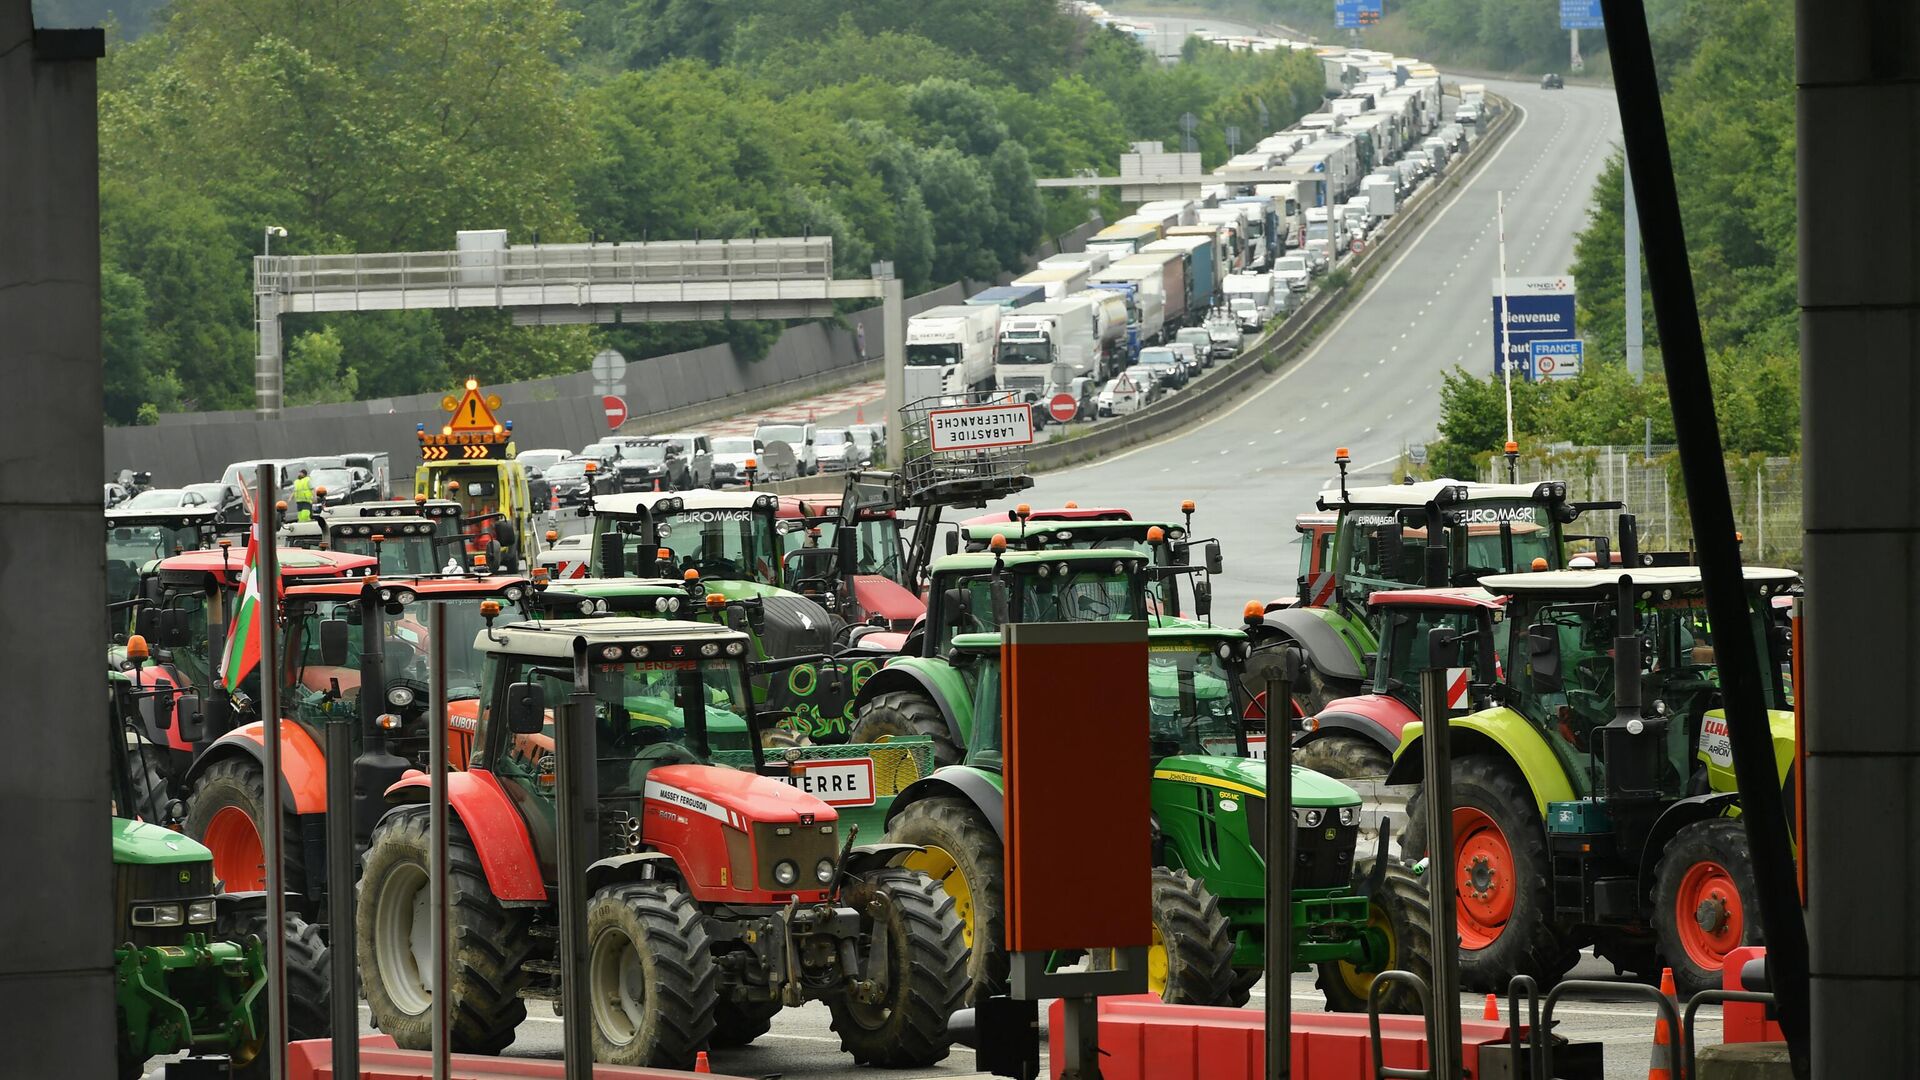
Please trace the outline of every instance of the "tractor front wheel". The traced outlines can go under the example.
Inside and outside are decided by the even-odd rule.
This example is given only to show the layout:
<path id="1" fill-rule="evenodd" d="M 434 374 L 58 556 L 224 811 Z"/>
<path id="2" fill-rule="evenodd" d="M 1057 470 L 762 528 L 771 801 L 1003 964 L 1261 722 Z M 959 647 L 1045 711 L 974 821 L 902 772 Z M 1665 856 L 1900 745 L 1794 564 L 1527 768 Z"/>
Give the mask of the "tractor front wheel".
<path id="1" fill-rule="evenodd" d="M 362 986 L 375 1026 L 405 1049 L 431 1049 L 433 987 L 431 953 L 429 807 L 408 805 L 388 812 L 375 827 L 364 864 L 356 915 L 356 959 Z M 529 982 L 525 964 L 535 953 L 529 909 L 505 907 L 492 895 L 474 844 L 461 821 L 449 820 L 448 930 L 450 946 L 452 1048 L 460 1052 L 497 1054 L 512 1042 L 527 1009 L 519 993 Z"/>
<path id="2" fill-rule="evenodd" d="M 1003 851 L 998 835 L 977 809 L 958 797 L 942 796 L 919 800 L 900 810 L 885 830 L 887 842 L 914 844 L 924 849 L 906 857 L 901 865 L 926 874 L 951 897 L 962 926 L 962 942 L 968 950 L 966 1004 L 974 1005 L 984 998 L 1006 991 L 1010 960 L 1005 950 Z"/>
<path id="3" fill-rule="evenodd" d="M 1369 898 L 1368 936 L 1385 947 L 1382 953 L 1359 965 L 1345 960 L 1319 964 L 1318 984 L 1326 998 L 1329 1012 L 1366 1012 L 1372 983 L 1380 972 L 1391 970 L 1409 971 L 1431 985 L 1434 955 L 1428 899 L 1424 884 L 1404 869 L 1389 866 L 1380 891 Z M 1417 993 L 1405 983 L 1395 981 L 1383 993 L 1382 1011 L 1411 1014 L 1423 1012 Z M 1356 865 L 1356 880 L 1364 880 L 1372 870 L 1371 859 Z"/>
<path id="4" fill-rule="evenodd" d="M 714 1034 L 719 979 L 703 917 L 688 895 L 665 883 L 651 882 L 602 887 L 589 902 L 587 912 L 589 1003 L 595 1061 L 643 1068 L 692 1069 L 696 1054 Z"/>
<path id="5" fill-rule="evenodd" d="M 1720 986 L 1727 955 L 1734 948 L 1762 943 L 1751 854 L 1743 825 L 1735 818 L 1715 817 L 1686 826 L 1667 844 L 1655 871 L 1653 921 L 1666 962 L 1674 972 L 1676 989 L 1683 999 L 1703 990 Z"/>
<path id="6" fill-rule="evenodd" d="M 1156 866 L 1152 876 L 1152 941 L 1147 954 L 1148 989 L 1169 1004 L 1208 1005 L 1234 1005 L 1235 972 L 1232 967 L 1234 940 L 1225 916 L 1220 911 L 1218 901 L 1201 883 L 1184 872 Z M 1114 965 L 1113 950 L 1095 950 L 1089 957 L 1089 967 L 1094 970 L 1110 970 Z"/>
<path id="7" fill-rule="evenodd" d="M 266 889 L 265 845 L 259 823 L 265 819 L 266 797 L 264 768 L 251 757 L 235 756 L 212 762 L 201 775 L 189 797 L 184 831 L 210 849 L 214 864 L 214 872 L 227 892 L 254 892 Z M 307 888 L 300 827 L 290 805 L 283 810 L 283 866 L 281 890 L 303 899 Z"/>
<path id="8" fill-rule="evenodd" d="M 1293 758 L 1295 764 L 1337 779 L 1384 778 L 1391 765 L 1391 752 L 1380 744 L 1363 736 L 1346 732 L 1332 732 L 1300 744 L 1295 748 Z"/>
<path id="9" fill-rule="evenodd" d="M 963 749 L 951 734 L 947 721 L 937 704 L 919 691 L 904 690 L 878 694 L 863 707 L 856 718 L 850 741 L 856 743 L 882 742 L 882 737 L 903 737 L 926 736 L 933 740 L 936 767 L 957 764 L 964 756 Z"/>
<path id="10" fill-rule="evenodd" d="M 288 911 L 284 928 L 289 1039 L 300 1040 L 327 1038 L 330 1032 L 328 947 L 316 925 L 307 922 L 297 912 Z M 258 937 L 264 944 L 271 936 L 263 906 L 235 912 L 221 921 L 218 933 L 226 940 L 244 942 L 248 936 Z M 268 1056 L 259 1053 L 260 1043 L 233 1052 L 231 1076 L 248 1080 L 263 1080 L 269 1075 Z M 264 999 L 256 1018 L 257 1030 L 265 1030 L 266 1023 Z"/>
<path id="11" fill-rule="evenodd" d="M 833 1029 L 840 1037 L 842 1047 L 858 1064 L 894 1068 L 927 1068 L 947 1057 L 953 1040 L 947 1030 L 948 1018 L 959 1008 L 967 990 L 967 948 L 953 898 L 925 874 L 905 869 L 883 869 L 864 876 L 861 886 L 878 906 L 867 905 L 861 928 L 868 940 L 859 952 L 863 968 L 846 974 L 849 982 L 868 979 L 877 984 L 880 1001 L 861 1000 L 851 991 L 828 999 Z"/>

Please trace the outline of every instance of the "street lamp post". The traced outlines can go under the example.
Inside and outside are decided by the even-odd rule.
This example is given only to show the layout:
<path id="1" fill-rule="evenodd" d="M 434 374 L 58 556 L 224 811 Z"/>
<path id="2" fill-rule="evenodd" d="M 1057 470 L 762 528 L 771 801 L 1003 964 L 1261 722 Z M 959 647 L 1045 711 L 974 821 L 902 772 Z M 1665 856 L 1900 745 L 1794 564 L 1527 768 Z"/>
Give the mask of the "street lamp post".
<path id="1" fill-rule="evenodd" d="M 267 225 L 263 231 L 263 256 L 270 256 L 271 239 L 276 236 L 284 238 L 288 235 L 286 228 L 275 225 Z"/>

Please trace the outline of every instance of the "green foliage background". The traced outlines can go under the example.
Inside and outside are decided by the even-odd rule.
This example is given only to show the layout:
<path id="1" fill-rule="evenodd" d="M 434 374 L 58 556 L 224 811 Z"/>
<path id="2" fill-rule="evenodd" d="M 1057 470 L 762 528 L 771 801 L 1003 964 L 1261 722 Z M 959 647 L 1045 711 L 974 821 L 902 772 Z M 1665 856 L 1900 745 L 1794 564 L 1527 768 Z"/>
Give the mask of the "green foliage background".
<path id="1" fill-rule="evenodd" d="M 1032 0 L 437 0 L 345 5 L 306 0 L 174 0 L 170 3 L 39 0 L 43 21 L 120 20 L 100 73 L 106 405 L 113 422 L 149 422 L 163 410 L 248 408 L 252 403 L 251 260 L 269 223 L 289 230 L 273 249 L 286 254 L 449 249 L 459 228 L 506 228 L 513 242 L 831 233 L 841 273 L 862 274 L 874 259 L 891 259 L 911 290 L 1016 270 L 1043 238 L 1079 225 L 1095 207 L 1081 191 L 1038 192 L 1033 177 L 1112 168 L 1132 140 L 1178 141 L 1180 114 L 1193 111 L 1209 166 L 1225 158 L 1224 124 L 1252 132 L 1261 103 L 1280 127 L 1320 102 L 1321 70 L 1312 58 L 1190 50 L 1185 63 L 1162 67 L 1130 40 Z M 780 325 L 745 323 L 522 329 L 494 312 L 414 312 L 288 319 L 287 401 L 298 404 L 439 390 L 469 372 L 490 383 L 577 370 L 605 343 L 640 357 L 727 340 L 751 359 L 765 354 Z"/>

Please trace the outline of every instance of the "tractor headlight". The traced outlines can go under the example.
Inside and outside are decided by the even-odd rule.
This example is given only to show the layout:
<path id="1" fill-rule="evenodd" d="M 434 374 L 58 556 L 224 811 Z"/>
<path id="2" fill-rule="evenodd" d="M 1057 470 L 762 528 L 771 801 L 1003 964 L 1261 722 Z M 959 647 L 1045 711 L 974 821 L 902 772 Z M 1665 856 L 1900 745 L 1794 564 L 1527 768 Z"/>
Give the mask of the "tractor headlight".
<path id="1" fill-rule="evenodd" d="M 135 905 L 131 910 L 130 921 L 132 925 L 167 927 L 183 925 L 184 915 L 182 906 L 177 903 Z"/>
<path id="2" fill-rule="evenodd" d="M 1296 825 L 1308 828 L 1315 828 L 1321 825 L 1324 818 L 1323 810 L 1316 808 L 1295 808 Z"/>
<path id="3" fill-rule="evenodd" d="M 798 881 L 798 868 L 792 861 L 783 860 L 775 864 L 773 871 L 774 881 L 783 886 L 792 886 Z"/>
<path id="4" fill-rule="evenodd" d="M 603 659 L 611 661 L 616 661 L 621 659 L 625 654 L 625 649 L 617 645 L 608 645 L 601 648 L 600 653 Z"/>
<path id="5" fill-rule="evenodd" d="M 1050 576 L 1051 572 L 1050 568 L 1045 564 L 1039 564 L 1037 571 L 1038 576 L 1042 578 L 1046 578 Z"/>
<path id="6" fill-rule="evenodd" d="M 721 647 L 719 643 L 711 642 L 701 645 L 700 652 L 703 657 L 714 657 L 719 655 L 721 651 Z"/>
<path id="7" fill-rule="evenodd" d="M 741 656 L 744 652 L 744 643 L 737 641 L 726 644 L 725 651 L 728 656 Z"/>
<path id="8" fill-rule="evenodd" d="M 416 698 L 415 692 L 407 686 L 399 685 L 391 688 L 386 695 L 389 704 L 396 707 L 402 708 L 412 705 Z"/>
<path id="9" fill-rule="evenodd" d="M 667 602 L 667 608 L 669 612 L 680 612 L 682 605 L 680 598 L 669 598 Z"/>
<path id="10" fill-rule="evenodd" d="M 402 605 L 409 605 L 413 603 L 417 600 L 417 594 L 411 590 L 402 588 L 395 591 L 393 600 Z"/>
<path id="11" fill-rule="evenodd" d="M 816 866 L 816 880 L 824 885 L 830 883 L 834 875 L 834 861 L 830 859 L 821 859 Z"/>
<path id="12" fill-rule="evenodd" d="M 1340 808 L 1339 815 L 1340 824 L 1344 826 L 1352 826 L 1357 824 L 1359 811 L 1358 807 L 1347 806 Z"/>
<path id="13" fill-rule="evenodd" d="M 657 597 L 654 602 L 654 607 L 656 612 L 664 614 L 669 610 L 668 605 L 668 598 L 664 597 Z"/>
<path id="14" fill-rule="evenodd" d="M 633 659 L 645 659 L 649 654 L 650 650 L 648 646 L 644 645 L 633 645 L 628 652 L 629 656 Z"/>
<path id="15" fill-rule="evenodd" d="M 504 595 L 507 600 L 514 602 L 518 602 L 523 596 L 523 590 L 518 586 L 511 586 L 504 591 Z"/>
<path id="16" fill-rule="evenodd" d="M 216 919 L 216 902 L 211 899 L 191 901 L 187 906 L 186 921 L 195 925 L 213 923 Z"/>

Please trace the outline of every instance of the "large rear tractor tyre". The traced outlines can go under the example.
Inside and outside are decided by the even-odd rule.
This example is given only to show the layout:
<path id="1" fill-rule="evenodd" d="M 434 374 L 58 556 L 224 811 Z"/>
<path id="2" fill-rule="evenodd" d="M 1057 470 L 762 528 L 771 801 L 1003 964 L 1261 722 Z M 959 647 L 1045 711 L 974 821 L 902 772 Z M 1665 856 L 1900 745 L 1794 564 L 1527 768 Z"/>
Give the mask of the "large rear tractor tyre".
<path id="1" fill-rule="evenodd" d="M 200 776 L 189 797 L 184 831 L 210 849 L 216 875 L 227 892 L 254 892 L 266 889 L 265 841 L 258 824 L 265 818 L 266 796 L 264 768 L 251 757 L 235 756 L 212 762 Z M 284 811 L 282 890 L 299 898 L 300 907 L 305 908 L 306 880 L 303 843 L 296 816 Z"/>
<path id="2" fill-rule="evenodd" d="M 717 1002 L 714 1011 L 715 1027 L 710 1044 L 715 1048 L 727 1048 L 747 1046 L 770 1029 L 772 1020 L 783 1008 L 778 1001 L 742 1001 L 722 1000 Z"/>
<path id="3" fill-rule="evenodd" d="M 880 742 L 883 737 L 905 737 L 926 736 L 933 740 L 936 767 L 957 764 L 964 756 L 964 750 L 954 738 L 940 709 L 930 698 L 916 691 L 893 691 L 876 695 L 858 712 L 849 741 L 856 743 Z"/>
<path id="4" fill-rule="evenodd" d="M 870 941 L 861 954 L 865 967 L 857 976 L 881 983 L 882 1001 L 866 1002 L 845 994 L 828 999 L 833 1029 L 840 1037 L 842 1047 L 858 1064 L 894 1068 L 927 1068 L 947 1057 L 952 1045 L 947 1023 L 967 992 L 967 950 L 953 897 L 926 875 L 907 869 L 884 869 L 865 875 L 862 884 L 884 908 L 884 916 L 863 918 L 861 928 Z"/>
<path id="5" fill-rule="evenodd" d="M 1686 826 L 1667 845 L 1655 869 L 1653 921 L 1666 965 L 1673 969 L 1677 993 L 1684 999 L 1702 990 L 1720 987 L 1728 951 L 1742 946 L 1762 944 L 1754 869 L 1744 826 L 1735 818 L 1716 817 Z"/>
<path id="6" fill-rule="evenodd" d="M 330 1029 L 328 947 L 317 925 L 309 923 L 297 913 L 289 911 L 284 928 L 287 979 L 288 1033 L 292 1041 L 329 1038 Z M 240 910 L 220 923 L 219 934 L 225 940 L 244 941 L 251 935 L 265 942 L 270 933 L 264 908 Z M 268 1056 L 259 1053 L 259 1044 L 232 1055 L 231 1077 L 247 1080 L 264 1080 L 269 1074 Z M 263 1030 L 266 1023 L 264 1000 L 255 1021 Z"/>
<path id="7" fill-rule="evenodd" d="M 714 1035 L 719 979 L 703 917 L 688 895 L 662 882 L 605 886 L 592 897 L 587 910 L 589 1005 L 595 1061 L 611 1065 L 692 1070 L 696 1055 Z"/>
<path id="8" fill-rule="evenodd" d="M 1342 731 L 1322 735 L 1295 747 L 1293 758 L 1295 764 L 1337 779 L 1367 779 L 1384 777 L 1392 764 L 1391 751 L 1363 736 Z"/>
<path id="9" fill-rule="evenodd" d="M 1230 927 L 1215 898 L 1203 884 L 1182 871 L 1154 868 L 1152 880 L 1152 942 L 1148 951 L 1148 989 L 1170 1004 L 1205 1005 L 1228 1005 L 1234 1002 L 1235 973 L 1232 967 L 1234 942 Z M 1110 970 L 1114 963 L 1113 950 L 1097 950 L 1089 954 L 1089 967 L 1094 970 Z"/>
<path id="10" fill-rule="evenodd" d="M 1460 944 L 1459 961 L 1462 986 L 1477 992 L 1503 992 L 1514 975 L 1527 974 L 1544 985 L 1558 980 L 1578 961 L 1579 951 L 1563 935 L 1553 920 L 1550 861 L 1544 825 L 1531 791 L 1510 764 L 1483 753 L 1456 757 L 1453 763 L 1453 855 L 1445 867 L 1454 875 Z M 1409 863 L 1426 855 L 1425 791 L 1421 788 L 1410 797 L 1403 850 Z"/>
<path id="11" fill-rule="evenodd" d="M 428 806 L 407 806 L 390 811 L 377 823 L 365 859 L 356 914 L 356 958 L 360 980 L 375 1026 L 406 1050 L 432 1048 L 431 924 L 429 869 Z M 529 909 L 505 907 L 493 897 L 472 840 L 459 820 L 449 820 L 448 933 L 451 944 L 451 1047 L 458 1052 L 496 1054 L 514 1041 L 516 1028 L 526 1017 L 526 1006 L 519 994 L 529 981 L 524 965 L 535 953 Z"/>
<path id="12" fill-rule="evenodd" d="M 1329 1012 L 1366 1012 L 1369 993 L 1378 972 L 1402 969 L 1416 975 L 1430 985 L 1435 957 L 1427 893 L 1423 882 L 1399 867 L 1389 867 L 1380 892 L 1370 897 L 1368 929 L 1387 945 L 1385 954 L 1362 964 L 1340 961 L 1319 964 L 1317 984 L 1324 994 Z M 1393 981 L 1383 993 L 1382 1011 L 1409 1014 L 1423 1012 L 1418 996 L 1407 984 Z M 1356 866 L 1356 880 L 1364 880 L 1372 871 L 1372 860 L 1364 860 Z"/>
<path id="13" fill-rule="evenodd" d="M 914 844 L 925 849 L 904 858 L 902 866 L 926 874 L 952 898 L 962 926 L 962 943 L 967 949 L 965 1005 L 976 1005 L 984 998 L 1006 991 L 1010 960 L 1005 950 L 1004 873 L 1003 852 L 999 836 L 975 807 L 956 797 L 931 797 L 908 805 L 887 825 L 887 842 Z"/>

